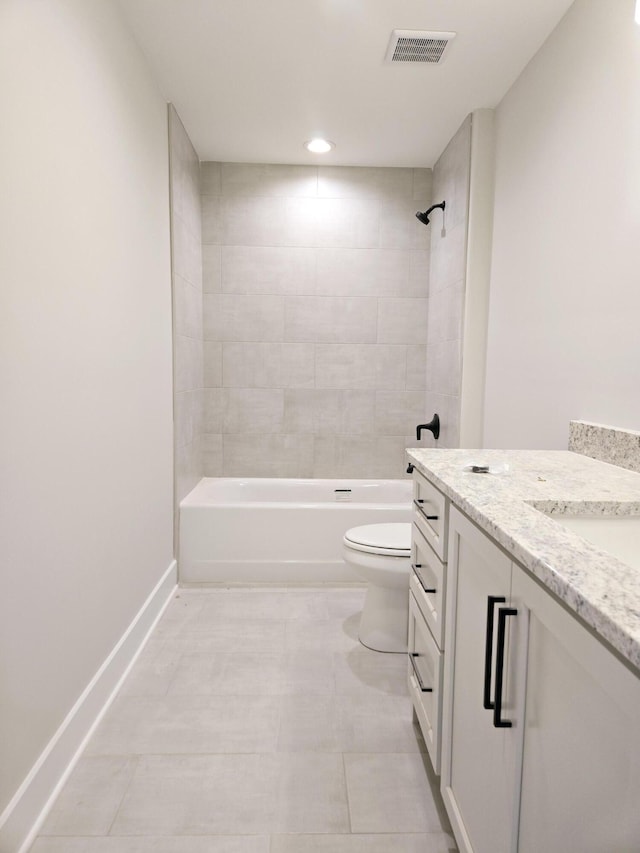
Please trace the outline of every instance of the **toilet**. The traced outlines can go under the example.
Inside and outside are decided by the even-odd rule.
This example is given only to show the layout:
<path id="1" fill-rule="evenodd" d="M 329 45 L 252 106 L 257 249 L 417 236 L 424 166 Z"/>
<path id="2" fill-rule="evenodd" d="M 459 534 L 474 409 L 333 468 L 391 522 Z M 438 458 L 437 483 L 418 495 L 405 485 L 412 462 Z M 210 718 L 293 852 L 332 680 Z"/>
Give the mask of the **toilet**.
<path id="1" fill-rule="evenodd" d="M 400 653 L 407 652 L 408 610 L 411 544 L 411 523 L 385 523 L 355 527 L 347 531 L 343 539 L 343 559 L 368 585 L 359 631 L 360 643 L 375 651 Z"/>

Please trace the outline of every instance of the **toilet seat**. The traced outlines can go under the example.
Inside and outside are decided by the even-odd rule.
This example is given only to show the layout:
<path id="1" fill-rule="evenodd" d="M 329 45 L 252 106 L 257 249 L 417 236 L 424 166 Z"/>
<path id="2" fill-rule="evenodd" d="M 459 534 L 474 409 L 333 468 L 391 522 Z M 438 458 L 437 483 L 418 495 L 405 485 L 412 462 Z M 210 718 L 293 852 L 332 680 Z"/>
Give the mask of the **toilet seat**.
<path id="1" fill-rule="evenodd" d="M 358 632 L 361 643 L 369 649 L 382 652 L 406 653 L 409 611 L 409 584 L 411 557 L 411 522 L 364 525 L 350 529 L 344 534 L 342 554 L 345 561 L 368 586 Z"/>
<path id="2" fill-rule="evenodd" d="M 365 553 L 406 558 L 410 556 L 411 550 L 411 523 L 384 523 L 380 524 L 367 525 L 351 528 L 345 535 L 343 541 L 345 546 L 353 550 Z"/>

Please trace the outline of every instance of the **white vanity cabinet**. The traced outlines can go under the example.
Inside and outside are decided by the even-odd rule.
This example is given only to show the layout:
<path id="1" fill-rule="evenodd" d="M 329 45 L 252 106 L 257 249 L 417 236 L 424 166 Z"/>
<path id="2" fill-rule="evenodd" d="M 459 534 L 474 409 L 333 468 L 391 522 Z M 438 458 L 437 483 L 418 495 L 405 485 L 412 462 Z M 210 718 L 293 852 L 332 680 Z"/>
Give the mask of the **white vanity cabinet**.
<path id="1" fill-rule="evenodd" d="M 503 703 L 500 714 L 509 715 L 510 727 L 495 727 L 495 716 L 498 619 L 500 612 L 511 606 L 511 561 L 484 534 L 453 507 L 450 511 L 448 580 L 445 642 L 447 653 L 443 691 L 443 733 L 441 790 L 460 849 L 466 853 L 502 853 L 513 850 L 518 821 L 519 757 L 520 722 L 513 714 L 513 706 L 517 704 L 516 663 L 510 643 L 513 632 L 506 633 L 502 660 L 504 677 L 500 699 Z"/>
<path id="2" fill-rule="evenodd" d="M 524 712 L 521 797 L 518 853 L 557 853 L 574 850 L 583 853 L 638 853 L 640 849 L 640 679 L 518 565 L 512 565 L 512 604 L 528 621 L 528 647 L 526 665 L 526 701 Z"/>
<path id="3" fill-rule="evenodd" d="M 568 853 L 637 853 L 640 849 L 640 680 L 573 615 L 461 512 L 450 508 L 448 577 L 442 719 L 442 793 L 460 850 L 469 853 Z"/>
<path id="4" fill-rule="evenodd" d="M 440 773 L 442 685 L 444 652 L 444 610 L 446 590 L 446 547 L 448 532 L 448 499 L 416 471 L 414 475 L 414 505 L 412 531 L 408 648 L 408 684 L 415 715 L 420 725 L 434 771 Z"/>

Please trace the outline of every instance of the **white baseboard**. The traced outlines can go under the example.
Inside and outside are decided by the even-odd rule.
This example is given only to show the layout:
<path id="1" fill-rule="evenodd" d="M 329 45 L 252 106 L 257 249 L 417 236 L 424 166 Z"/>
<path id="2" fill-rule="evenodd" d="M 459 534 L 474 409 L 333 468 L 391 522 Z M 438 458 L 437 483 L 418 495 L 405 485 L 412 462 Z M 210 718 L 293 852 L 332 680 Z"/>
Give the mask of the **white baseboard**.
<path id="1" fill-rule="evenodd" d="M 0 852 L 5 853 L 27 853 L 50 809 L 80 756 L 87 742 L 109 706 L 171 598 L 177 583 L 177 565 L 175 559 L 165 572 L 106 660 L 98 670 L 44 750 L 0 817 Z"/>
<path id="2" fill-rule="evenodd" d="M 342 558 L 335 560 L 309 561 L 296 560 L 260 561 L 239 560 L 235 561 L 221 560 L 184 560 L 180 565 L 180 582 L 185 584 L 228 583 L 261 584 L 298 584 L 358 583 L 360 579 L 355 572 Z"/>

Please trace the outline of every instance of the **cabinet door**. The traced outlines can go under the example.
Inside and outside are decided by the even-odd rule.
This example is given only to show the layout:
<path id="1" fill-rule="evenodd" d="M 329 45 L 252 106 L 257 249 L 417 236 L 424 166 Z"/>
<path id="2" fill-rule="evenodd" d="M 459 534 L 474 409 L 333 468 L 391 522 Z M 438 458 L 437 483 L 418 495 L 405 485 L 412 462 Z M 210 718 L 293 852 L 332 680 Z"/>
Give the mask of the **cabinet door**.
<path id="1" fill-rule="evenodd" d="M 511 561 L 497 546 L 457 510 L 452 507 L 450 516 L 447 607 L 445 627 L 445 644 L 442 767 L 442 792 L 460 849 L 469 853 L 504 853 L 515 849 L 518 816 L 521 727 L 517 719 L 517 656 L 514 652 L 517 620 L 505 619 L 504 683 L 501 694 L 504 715 L 510 717 L 511 727 L 503 728 L 494 726 L 494 711 L 485 707 L 485 699 L 496 700 L 497 623 L 500 609 L 507 609 L 510 602 Z M 490 598 L 495 619 L 493 631 L 487 633 Z M 491 652 L 491 662 L 487 661 L 487 647 Z"/>
<path id="2" fill-rule="evenodd" d="M 637 853 L 640 849 L 640 680 L 582 625 L 518 566 L 513 566 L 512 597 L 517 608 L 529 608 L 528 670 L 524 734 L 519 853 L 565 853 L 570 850 L 582 853 Z"/>

